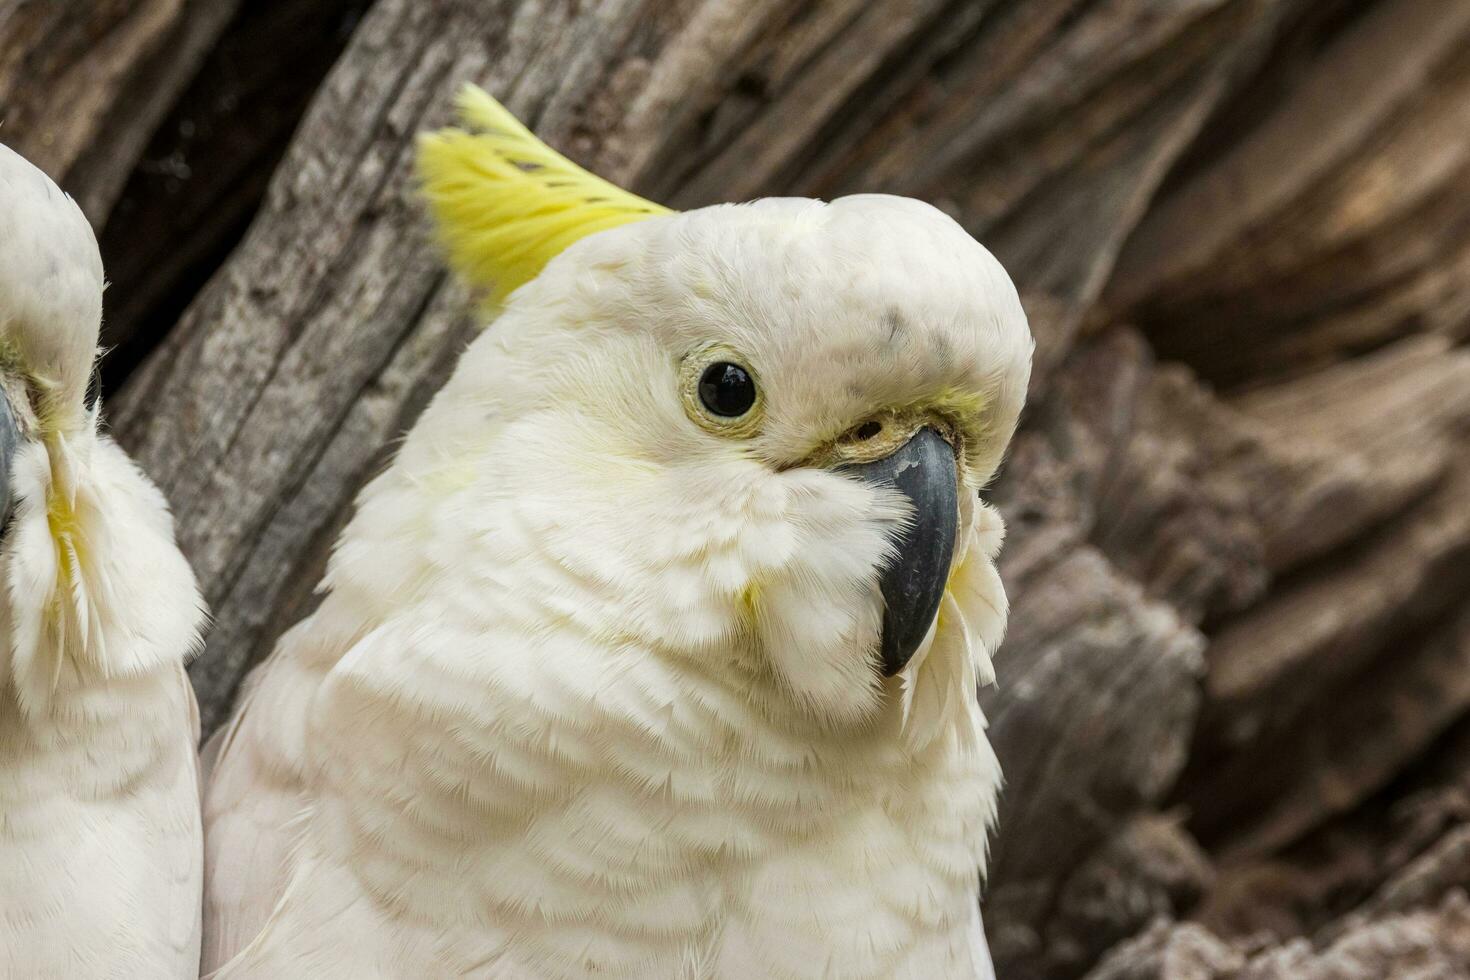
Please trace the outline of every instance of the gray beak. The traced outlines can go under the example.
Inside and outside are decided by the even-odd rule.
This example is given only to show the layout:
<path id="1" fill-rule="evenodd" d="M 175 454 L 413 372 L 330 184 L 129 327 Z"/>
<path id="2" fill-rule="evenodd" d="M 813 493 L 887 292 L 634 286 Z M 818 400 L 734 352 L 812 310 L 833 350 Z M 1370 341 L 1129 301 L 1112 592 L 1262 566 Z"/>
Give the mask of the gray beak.
<path id="1" fill-rule="evenodd" d="M 13 506 L 11 486 L 12 482 L 11 470 L 21 439 L 19 427 L 4 391 L 0 389 L 0 536 L 7 530 Z"/>
<path id="2" fill-rule="evenodd" d="M 897 533 L 894 541 L 896 557 L 883 569 L 880 583 L 885 609 L 880 654 L 884 676 L 892 676 L 904 668 L 928 632 L 938 612 L 950 571 L 958 520 L 957 465 L 953 448 L 934 428 L 923 427 L 904 446 L 881 460 L 841 467 L 869 484 L 894 488 L 908 498 L 914 510 L 913 522 Z"/>

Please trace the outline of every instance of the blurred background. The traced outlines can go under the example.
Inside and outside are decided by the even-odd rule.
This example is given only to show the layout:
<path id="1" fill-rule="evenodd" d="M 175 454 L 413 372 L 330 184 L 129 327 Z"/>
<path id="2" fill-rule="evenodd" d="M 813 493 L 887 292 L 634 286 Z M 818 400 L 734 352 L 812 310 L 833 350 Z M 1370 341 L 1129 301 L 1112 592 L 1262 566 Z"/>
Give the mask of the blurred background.
<path id="1" fill-rule="evenodd" d="M 1470 0 L 270 0 L 0 0 L 0 136 L 76 195 L 99 232 L 109 276 L 104 377 L 110 426 L 166 491 L 216 617 L 207 650 L 193 669 L 208 729 L 225 717 L 241 676 L 303 612 L 352 496 L 433 392 L 477 326 L 470 301 L 442 272 L 408 179 L 415 132 L 445 122 L 455 88 L 476 80 L 577 161 L 677 208 L 771 194 L 903 193 L 938 203 L 1001 257 L 1020 287 L 1039 343 L 1031 404 L 994 496 L 1011 526 L 1002 570 L 1015 607 L 996 689 L 983 695 L 1009 781 L 984 905 L 1002 980 L 1470 978 L 1470 504 Z"/>

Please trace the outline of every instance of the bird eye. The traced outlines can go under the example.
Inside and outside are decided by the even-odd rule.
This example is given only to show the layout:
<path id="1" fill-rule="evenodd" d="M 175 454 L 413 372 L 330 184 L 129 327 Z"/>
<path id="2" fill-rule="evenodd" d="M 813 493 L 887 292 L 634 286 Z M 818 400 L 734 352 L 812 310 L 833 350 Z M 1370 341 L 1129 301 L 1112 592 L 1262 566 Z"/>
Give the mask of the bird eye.
<path id="1" fill-rule="evenodd" d="M 712 434 L 725 438 L 748 438 L 759 432 L 764 416 L 766 393 L 758 382 L 757 375 L 741 352 L 725 344 L 707 344 L 688 352 L 679 364 L 680 397 L 686 414 L 694 424 Z"/>
<path id="2" fill-rule="evenodd" d="M 746 368 L 734 363 L 722 361 L 711 364 L 702 372 L 698 384 L 699 401 L 710 413 L 725 418 L 735 418 L 745 415 L 755 404 L 757 397 L 756 383 Z"/>

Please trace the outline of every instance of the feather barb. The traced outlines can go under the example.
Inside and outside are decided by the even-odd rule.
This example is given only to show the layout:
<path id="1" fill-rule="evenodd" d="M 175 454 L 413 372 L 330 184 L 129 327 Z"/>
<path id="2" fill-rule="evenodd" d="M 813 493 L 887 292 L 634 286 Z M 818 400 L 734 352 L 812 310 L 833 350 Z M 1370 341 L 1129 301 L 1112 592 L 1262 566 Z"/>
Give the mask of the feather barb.
<path id="1" fill-rule="evenodd" d="M 581 238 L 606 229 L 668 213 L 669 209 L 634 195 L 576 165 L 541 141 L 495 99 L 475 85 L 467 85 L 458 96 L 457 107 L 461 125 L 422 135 L 418 144 L 417 165 L 422 186 L 453 269 L 472 287 L 486 291 L 492 306 L 499 305 L 512 291 L 535 277 L 552 258 Z"/>

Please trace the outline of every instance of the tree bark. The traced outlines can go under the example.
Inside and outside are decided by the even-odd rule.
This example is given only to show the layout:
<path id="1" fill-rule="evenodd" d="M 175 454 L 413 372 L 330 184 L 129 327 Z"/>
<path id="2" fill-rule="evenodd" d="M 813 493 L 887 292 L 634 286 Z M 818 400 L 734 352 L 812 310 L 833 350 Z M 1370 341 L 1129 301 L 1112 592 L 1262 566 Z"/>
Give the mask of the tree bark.
<path id="1" fill-rule="evenodd" d="M 154 129 L 239 6 L 239 0 L 109 0 L 73 4 L 54 0 L 5 0 L 0 5 L 0 118 L 5 121 L 4 141 L 65 187 L 95 225 L 102 225 Z"/>
<path id="2" fill-rule="evenodd" d="M 985 706 L 1008 780 L 984 903 L 1000 976 L 1011 978 L 1399 976 L 1412 962 L 1463 970 L 1470 741 L 1470 468 L 1470 0 L 1026 0 L 681 0 L 579 4 L 530 0 L 294 0 L 247 13 L 230 0 L 0 5 L 0 135 L 60 178 L 104 228 L 119 395 L 108 402 L 113 430 L 164 488 L 216 619 L 193 672 L 207 729 L 227 717 L 239 680 L 310 607 L 325 558 L 354 498 L 483 324 L 432 248 L 410 177 L 414 135 L 448 120 L 450 99 L 465 80 L 483 84 L 557 148 L 615 180 L 679 208 L 771 194 L 905 193 L 939 203 L 998 254 L 1016 279 L 1039 343 L 1031 402 L 994 498 L 1010 525 L 1002 572 L 1013 601 L 1012 623 Z M 175 191 L 149 162 L 177 156 L 194 172 Z M 234 80 L 234 57 L 257 73 Z"/>

